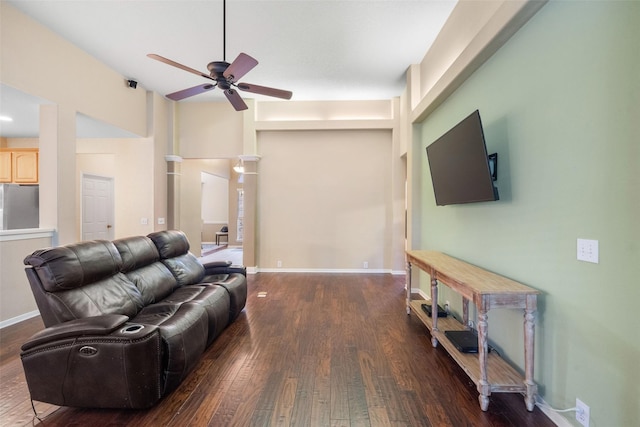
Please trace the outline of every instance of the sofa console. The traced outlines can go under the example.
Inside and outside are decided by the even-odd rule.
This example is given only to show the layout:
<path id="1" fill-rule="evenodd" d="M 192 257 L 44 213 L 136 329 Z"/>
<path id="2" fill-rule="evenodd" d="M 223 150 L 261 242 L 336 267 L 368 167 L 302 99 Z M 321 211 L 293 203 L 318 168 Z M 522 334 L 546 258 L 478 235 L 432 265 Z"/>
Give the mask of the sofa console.
<path id="1" fill-rule="evenodd" d="M 33 336 L 22 347 L 21 358 L 32 399 L 62 406 L 97 408 L 147 408 L 178 387 L 198 362 L 201 355 L 223 330 L 240 315 L 245 306 L 247 294 L 246 268 L 226 262 L 203 264 L 189 251 L 189 242 L 183 232 L 171 230 L 111 241 L 97 240 L 38 250 L 25 258 L 26 274 L 46 328 Z"/>

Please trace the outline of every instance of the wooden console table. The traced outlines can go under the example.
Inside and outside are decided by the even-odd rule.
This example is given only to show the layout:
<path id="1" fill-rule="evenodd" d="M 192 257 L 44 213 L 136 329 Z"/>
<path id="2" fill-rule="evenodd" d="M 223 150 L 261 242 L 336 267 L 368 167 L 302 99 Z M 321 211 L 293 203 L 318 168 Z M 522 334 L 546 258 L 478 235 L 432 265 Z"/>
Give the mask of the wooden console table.
<path id="1" fill-rule="evenodd" d="M 430 251 L 412 250 L 407 252 L 407 314 L 413 312 L 430 330 L 434 348 L 440 342 L 453 358 L 464 370 L 477 386 L 481 410 L 486 411 L 489 404 L 489 397 L 492 392 L 515 392 L 524 393 L 527 410 L 533 411 L 538 386 L 533 382 L 534 362 L 534 330 L 538 291 L 519 283 L 438 252 Z M 494 352 L 489 353 L 487 344 L 488 326 L 488 311 L 493 308 L 518 308 L 524 310 L 524 377 Z M 463 324 L 450 316 L 437 318 L 437 310 L 432 310 L 431 318 L 421 308 L 422 300 L 411 300 L 411 271 L 413 264 L 431 276 L 431 307 L 438 307 L 438 282 L 447 286 L 463 297 Z M 462 353 L 445 337 L 444 330 L 464 330 L 468 322 L 468 302 L 473 300 L 478 312 L 478 354 Z"/>

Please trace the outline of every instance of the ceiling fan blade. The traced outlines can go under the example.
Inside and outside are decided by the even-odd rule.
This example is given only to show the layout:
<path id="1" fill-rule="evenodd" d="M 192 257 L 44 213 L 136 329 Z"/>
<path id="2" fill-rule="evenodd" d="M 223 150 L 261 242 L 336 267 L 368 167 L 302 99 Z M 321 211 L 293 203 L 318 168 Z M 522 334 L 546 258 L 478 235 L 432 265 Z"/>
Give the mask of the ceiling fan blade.
<path id="1" fill-rule="evenodd" d="M 232 89 L 228 89 L 223 92 L 232 105 L 236 111 L 240 111 L 248 109 L 247 105 L 243 100 L 240 95 L 236 90 Z"/>
<path id="2" fill-rule="evenodd" d="M 147 54 L 148 57 L 159 61 L 175 67 L 183 70 L 200 76 L 209 79 L 216 80 L 209 75 L 199 71 L 166 58 L 156 54 Z"/>
<path id="3" fill-rule="evenodd" d="M 223 73 L 224 77 L 234 82 L 238 80 L 242 77 L 257 65 L 258 61 L 246 54 L 240 53 L 238 56 L 229 66 Z"/>
<path id="4" fill-rule="evenodd" d="M 217 85 L 208 83 L 206 84 L 200 85 L 182 90 L 166 95 L 166 97 L 172 100 L 177 101 L 193 96 L 203 93 L 214 88 Z"/>
<path id="5" fill-rule="evenodd" d="M 236 85 L 240 90 L 275 97 L 285 99 L 291 99 L 293 93 L 290 91 L 267 87 L 246 83 L 240 83 Z"/>

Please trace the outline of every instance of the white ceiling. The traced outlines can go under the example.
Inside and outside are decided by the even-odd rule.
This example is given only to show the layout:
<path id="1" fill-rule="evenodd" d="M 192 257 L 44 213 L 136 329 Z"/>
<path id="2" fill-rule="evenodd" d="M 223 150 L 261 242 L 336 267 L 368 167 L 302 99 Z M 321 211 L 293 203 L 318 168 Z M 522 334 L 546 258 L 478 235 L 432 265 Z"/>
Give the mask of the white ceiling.
<path id="1" fill-rule="evenodd" d="M 260 64 L 240 80 L 250 83 L 294 91 L 292 100 L 349 100 L 388 99 L 400 95 L 405 85 L 405 73 L 409 65 L 420 62 L 454 7 L 457 0 L 226 0 L 226 58 L 223 58 L 223 0 L 198 1 L 194 0 L 2 0 L 8 2 L 121 74 L 124 79 L 133 79 L 139 83 L 138 88 L 165 94 L 207 82 L 203 78 L 148 58 L 147 53 L 156 53 L 208 74 L 206 66 L 208 62 L 226 59 L 230 63 L 241 51 L 255 58 Z M 10 114 L 17 97 L 9 87 L 1 86 L 0 114 Z M 221 91 L 217 89 L 180 102 L 224 100 Z M 266 100 L 273 98 L 243 92 L 242 97 Z M 10 124 L 2 123 L 0 135 L 8 137 Z"/>

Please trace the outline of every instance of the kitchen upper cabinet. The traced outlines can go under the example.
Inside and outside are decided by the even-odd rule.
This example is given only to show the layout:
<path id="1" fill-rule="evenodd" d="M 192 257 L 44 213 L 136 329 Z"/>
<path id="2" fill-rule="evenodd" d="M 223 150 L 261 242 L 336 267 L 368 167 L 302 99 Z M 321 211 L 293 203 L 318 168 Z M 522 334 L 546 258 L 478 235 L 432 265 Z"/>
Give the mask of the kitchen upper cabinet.
<path id="1" fill-rule="evenodd" d="M 0 151 L 0 183 L 8 183 L 12 182 L 12 157 L 10 151 Z"/>
<path id="2" fill-rule="evenodd" d="M 4 148 L 0 150 L 0 182 L 6 182 L 22 184 L 34 184 L 38 183 L 38 149 L 10 149 Z"/>

